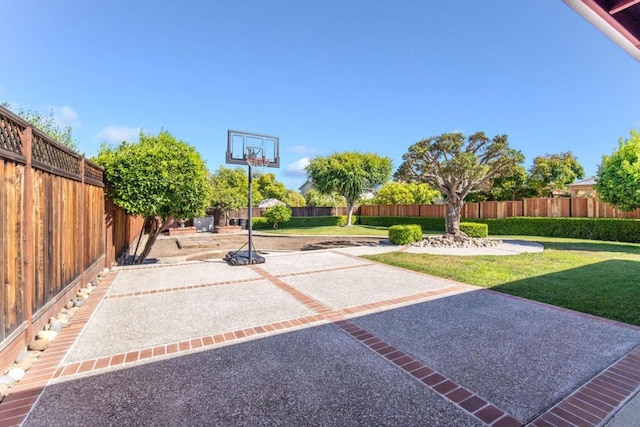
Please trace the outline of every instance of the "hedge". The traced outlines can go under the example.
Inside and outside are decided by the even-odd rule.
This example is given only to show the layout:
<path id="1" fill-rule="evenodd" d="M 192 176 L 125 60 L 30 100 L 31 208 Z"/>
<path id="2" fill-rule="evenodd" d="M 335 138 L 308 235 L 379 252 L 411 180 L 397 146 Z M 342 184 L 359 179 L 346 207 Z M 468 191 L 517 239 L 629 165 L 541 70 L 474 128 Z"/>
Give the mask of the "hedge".
<path id="1" fill-rule="evenodd" d="M 471 220 L 475 222 L 488 224 L 490 235 L 523 235 L 585 239 L 608 241 L 615 241 L 635 243 L 640 243 L 640 221 L 629 219 L 595 218 L 550 218 L 528 217 L 512 217 L 503 219 L 497 219 Z"/>
<path id="2" fill-rule="evenodd" d="M 407 217 L 400 216 L 388 217 L 381 216 L 377 217 L 369 216 L 360 216 L 358 219 L 358 223 L 362 225 L 378 226 L 389 227 L 394 225 L 409 224 L 416 224 L 421 226 L 422 230 L 441 232 L 444 232 L 445 228 L 445 222 L 444 218 Z"/>
<path id="3" fill-rule="evenodd" d="M 469 222 L 460 222 L 460 230 L 465 233 L 470 237 L 475 238 L 486 238 L 488 235 L 488 225 L 484 224 Z"/>
<path id="4" fill-rule="evenodd" d="M 535 217 L 511 217 L 503 219 L 475 219 L 467 218 L 463 220 L 468 223 L 475 223 L 486 224 L 490 235 L 519 235 L 572 238 L 636 243 L 640 243 L 640 220 L 603 218 L 557 218 Z M 420 224 L 423 230 L 439 232 L 444 232 L 444 218 L 398 217 L 359 217 L 359 223 L 365 225 L 385 226 L 389 227 L 398 224 Z"/>
<path id="5" fill-rule="evenodd" d="M 316 216 L 314 217 L 292 217 L 285 223 L 279 224 L 279 228 L 299 228 L 308 227 L 331 226 L 345 226 L 347 222 L 347 216 Z M 274 228 L 265 217 L 254 217 L 252 222 L 254 230 Z M 352 218 L 352 222 L 356 223 L 358 217 L 354 216 Z"/>
<path id="6" fill-rule="evenodd" d="M 422 240 L 423 236 L 422 233 L 422 229 L 420 225 L 414 224 L 407 225 L 395 225 L 390 227 L 388 231 L 388 236 L 391 243 L 397 245 L 405 245 Z"/>

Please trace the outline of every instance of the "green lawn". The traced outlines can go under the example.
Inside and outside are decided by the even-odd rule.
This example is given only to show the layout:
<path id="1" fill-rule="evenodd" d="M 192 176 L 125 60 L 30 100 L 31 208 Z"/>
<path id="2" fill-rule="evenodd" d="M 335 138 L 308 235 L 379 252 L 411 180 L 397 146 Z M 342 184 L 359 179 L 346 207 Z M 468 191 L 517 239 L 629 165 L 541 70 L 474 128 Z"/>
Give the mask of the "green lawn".
<path id="1" fill-rule="evenodd" d="M 640 326 L 640 245 L 570 239 L 517 236 L 517 238 L 540 242 L 545 246 L 545 252 L 510 256 L 489 256 L 457 257 L 398 252 L 364 257 L 372 260 L 492 289 L 498 291 Z"/>
<path id="2" fill-rule="evenodd" d="M 385 227 L 358 225 L 354 225 L 349 227 L 332 226 L 293 228 L 286 228 L 274 230 L 273 229 L 257 230 L 255 231 L 262 233 L 268 233 L 286 235 L 325 235 L 348 236 L 358 235 L 359 236 L 373 236 L 388 237 L 388 229 Z"/>

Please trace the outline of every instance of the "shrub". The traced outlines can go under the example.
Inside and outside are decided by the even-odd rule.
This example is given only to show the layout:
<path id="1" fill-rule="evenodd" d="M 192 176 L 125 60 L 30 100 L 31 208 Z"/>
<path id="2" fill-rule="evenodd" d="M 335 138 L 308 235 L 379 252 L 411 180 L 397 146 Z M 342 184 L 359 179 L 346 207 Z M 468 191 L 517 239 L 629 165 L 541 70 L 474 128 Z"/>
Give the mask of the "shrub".
<path id="1" fill-rule="evenodd" d="M 486 238 L 488 235 L 488 224 L 483 224 L 468 222 L 460 222 L 460 230 L 465 233 L 470 237 L 479 238 Z"/>
<path id="2" fill-rule="evenodd" d="M 420 225 L 414 224 L 410 224 L 408 225 L 395 225 L 390 227 L 388 231 L 389 235 L 389 239 L 392 244 L 399 245 L 405 245 L 422 240 L 422 229 Z"/>
<path id="3" fill-rule="evenodd" d="M 292 212 L 291 208 L 285 205 L 277 205 L 271 207 L 266 210 L 264 215 L 268 222 L 272 224 L 273 229 L 277 229 L 279 223 L 284 223 L 290 220 Z"/>

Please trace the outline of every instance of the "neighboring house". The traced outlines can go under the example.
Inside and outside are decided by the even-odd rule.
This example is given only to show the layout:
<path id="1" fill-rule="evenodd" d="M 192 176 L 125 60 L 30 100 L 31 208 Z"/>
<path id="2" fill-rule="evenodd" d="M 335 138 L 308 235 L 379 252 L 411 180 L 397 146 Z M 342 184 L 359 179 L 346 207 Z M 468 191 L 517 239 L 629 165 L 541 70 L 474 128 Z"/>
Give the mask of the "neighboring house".
<path id="1" fill-rule="evenodd" d="M 277 199 L 273 198 L 268 198 L 270 199 L 265 199 L 260 202 L 257 206 L 259 208 L 269 208 L 278 205 L 285 205 L 285 203 Z"/>
<path id="2" fill-rule="evenodd" d="M 299 187 L 299 192 L 303 195 L 305 195 L 312 187 L 312 183 L 310 179 L 307 179 L 303 185 Z"/>
<path id="3" fill-rule="evenodd" d="M 591 177 L 591 178 L 575 182 L 567 185 L 567 187 L 572 197 L 595 197 L 596 193 L 594 187 L 596 181 L 595 177 Z"/>

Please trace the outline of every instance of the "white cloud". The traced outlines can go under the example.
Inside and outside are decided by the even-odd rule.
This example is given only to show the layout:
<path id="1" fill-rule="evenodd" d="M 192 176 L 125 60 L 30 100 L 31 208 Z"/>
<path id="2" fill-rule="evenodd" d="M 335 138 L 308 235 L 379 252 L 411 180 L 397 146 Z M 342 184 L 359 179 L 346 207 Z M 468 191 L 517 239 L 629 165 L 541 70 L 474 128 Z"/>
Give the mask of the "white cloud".
<path id="1" fill-rule="evenodd" d="M 53 117 L 57 125 L 63 128 L 69 126 L 73 128 L 79 127 L 78 115 L 76 111 L 71 107 L 67 106 L 54 106 L 50 108 L 53 112 Z"/>
<path id="2" fill-rule="evenodd" d="M 107 126 L 98 132 L 95 137 L 101 141 L 105 141 L 111 143 L 119 143 L 125 141 L 137 140 L 142 127 L 131 127 L 115 125 L 111 125 Z"/>
<path id="3" fill-rule="evenodd" d="M 303 154 L 310 155 L 317 154 L 318 150 L 314 147 L 310 147 L 303 145 L 297 145 L 288 148 L 287 151 L 290 152 L 297 154 Z"/>
<path id="4" fill-rule="evenodd" d="M 306 177 L 306 172 L 304 169 L 309 163 L 309 157 L 303 157 L 297 161 L 288 165 L 284 169 L 284 175 L 290 177 Z"/>

